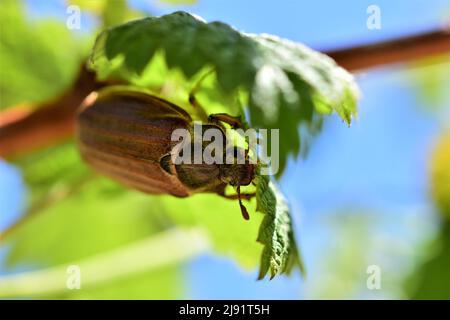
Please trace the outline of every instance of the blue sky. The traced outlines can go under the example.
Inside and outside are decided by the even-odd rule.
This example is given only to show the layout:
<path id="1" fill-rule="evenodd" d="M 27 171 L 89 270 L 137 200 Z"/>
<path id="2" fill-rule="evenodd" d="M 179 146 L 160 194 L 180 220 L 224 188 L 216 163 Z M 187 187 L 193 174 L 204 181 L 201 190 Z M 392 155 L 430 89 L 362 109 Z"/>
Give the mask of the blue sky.
<path id="1" fill-rule="evenodd" d="M 203 17 L 208 21 L 215 20 L 225 21 L 240 30 L 257 33 L 270 33 L 307 44 L 314 47 L 321 48 L 337 47 L 373 41 L 428 29 L 438 24 L 448 10 L 449 4 L 448 0 L 433 0 L 429 1 L 417 0 L 398 0 L 394 1 L 384 0 L 377 1 L 357 0 L 334 1 L 326 0 L 305 1 L 291 0 L 274 1 L 270 0 L 217 0 L 213 1 L 201 0 L 195 5 L 180 8 L 191 11 Z M 366 29 L 367 7 L 374 4 L 380 7 L 382 15 L 382 29 L 375 31 Z M 147 8 L 152 12 L 159 14 L 169 13 L 174 10 L 172 6 L 164 5 L 156 5 L 151 1 L 131 0 L 137 6 Z"/>
<path id="2" fill-rule="evenodd" d="M 412 219 L 425 227 L 432 219 L 427 196 L 427 154 L 440 129 L 439 120 L 423 110 L 427 107 L 417 97 L 417 87 L 400 76 L 404 70 L 400 67 L 388 67 L 357 75 L 357 79 L 363 93 L 358 120 L 349 128 L 336 117 L 328 119 L 320 136 L 316 139 L 307 160 L 290 161 L 288 169 L 281 182 L 281 186 L 291 202 L 295 213 L 296 228 L 311 278 L 315 279 L 314 271 L 323 267 L 323 256 L 328 254 L 338 240 L 333 237 L 333 229 L 324 225 L 327 216 L 336 216 L 338 210 L 349 210 L 362 214 L 376 211 L 378 223 L 371 230 L 371 236 L 389 235 L 393 239 L 411 246 L 425 237 L 427 228 L 411 224 Z M 285 1 L 200 0 L 195 6 L 179 7 L 157 4 L 152 1 L 133 1 L 133 5 L 159 15 L 181 9 L 196 13 L 208 20 L 221 20 L 247 32 L 270 33 L 305 43 L 315 48 L 331 48 L 370 42 L 430 29 L 438 25 L 450 8 L 449 0 L 424 1 L 420 0 L 374 1 L 357 0 L 351 1 Z M 305 291 L 305 284 L 298 275 L 291 278 L 279 278 L 269 282 L 255 282 L 256 274 L 244 272 L 231 261 L 213 256 L 203 256 L 189 264 L 186 272 L 189 280 L 189 296 L 193 298 L 282 298 L 293 299 L 309 296 Z M 19 173 L 9 165 L 0 161 L 0 210 L 11 214 L 0 216 L 0 229 L 5 227 L 20 211 L 23 189 Z M 29 1 L 29 10 L 34 15 L 64 15 L 64 6 L 45 1 Z M 382 30 L 366 29 L 367 6 L 377 4 L 381 8 Z M 386 253 L 380 248 L 374 255 L 383 257 L 394 266 L 405 262 L 405 257 Z"/>

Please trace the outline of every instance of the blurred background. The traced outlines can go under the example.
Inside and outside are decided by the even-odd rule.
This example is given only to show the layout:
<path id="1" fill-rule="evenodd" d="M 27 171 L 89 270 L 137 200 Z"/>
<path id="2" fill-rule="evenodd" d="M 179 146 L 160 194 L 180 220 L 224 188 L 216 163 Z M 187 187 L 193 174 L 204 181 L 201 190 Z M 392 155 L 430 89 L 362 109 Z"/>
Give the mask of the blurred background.
<path id="1" fill-rule="evenodd" d="M 242 220 L 236 203 L 203 195 L 181 200 L 168 197 L 153 197 L 123 188 L 112 181 L 93 174 L 81 161 L 71 138 L 67 137 L 55 144 L 0 159 L 0 298 L 29 297 L 76 299 L 128 298 L 135 299 L 373 299 L 450 298 L 450 143 L 450 52 L 419 60 L 363 70 L 355 74 L 362 93 L 358 118 L 349 128 L 336 116 L 327 117 L 322 132 L 313 140 L 307 157 L 291 160 L 279 183 L 292 207 L 296 232 L 308 273 L 305 279 L 297 273 L 256 282 L 261 246 L 255 242 L 260 215 L 256 212 L 248 224 Z M 450 4 L 449 0 L 345 1 L 240 1 L 236 0 L 108 1 L 20 1 L 0 0 L 0 118 L 0 123 L 6 123 L 63 95 L 73 84 L 98 32 L 106 26 L 144 15 L 160 15 L 179 10 L 191 11 L 209 21 L 220 20 L 246 32 L 273 34 L 299 42 L 322 51 L 378 42 L 441 28 L 449 20 Z M 81 290 L 70 290 L 53 278 L 70 265 L 81 265 L 82 286 Z M 80 29 L 70 30 L 65 26 L 70 3 L 82 7 Z M 367 8 L 374 3 L 381 9 L 381 29 L 367 29 Z M 381 288 L 371 290 L 367 285 L 369 266 L 376 266 L 381 272 Z"/>

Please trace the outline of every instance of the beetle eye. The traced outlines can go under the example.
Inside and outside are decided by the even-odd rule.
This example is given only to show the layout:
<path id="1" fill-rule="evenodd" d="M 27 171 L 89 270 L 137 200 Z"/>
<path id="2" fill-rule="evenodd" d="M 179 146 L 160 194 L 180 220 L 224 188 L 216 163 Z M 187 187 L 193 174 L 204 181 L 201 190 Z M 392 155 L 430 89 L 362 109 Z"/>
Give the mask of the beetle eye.
<path id="1" fill-rule="evenodd" d="M 168 173 L 172 175 L 173 174 L 174 174 L 172 167 L 171 156 L 172 155 L 168 154 L 161 157 L 160 162 L 160 166 Z"/>

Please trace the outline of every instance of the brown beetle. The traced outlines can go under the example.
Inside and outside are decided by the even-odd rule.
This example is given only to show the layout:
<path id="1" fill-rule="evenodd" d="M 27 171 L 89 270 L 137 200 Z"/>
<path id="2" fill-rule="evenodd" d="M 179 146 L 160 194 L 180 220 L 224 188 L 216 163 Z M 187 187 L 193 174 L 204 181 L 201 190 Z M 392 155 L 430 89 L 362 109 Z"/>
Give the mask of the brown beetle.
<path id="1" fill-rule="evenodd" d="M 255 165 L 248 162 L 241 164 L 174 164 L 170 155 L 177 142 L 170 139 L 174 130 L 179 129 L 193 130 L 193 122 L 191 116 L 183 109 L 165 100 L 146 93 L 126 90 L 105 91 L 89 95 L 78 112 L 77 121 L 77 134 L 79 150 L 83 159 L 97 171 L 125 185 L 150 194 L 169 194 L 179 197 L 185 197 L 202 192 L 212 192 L 231 199 L 238 199 L 244 219 L 249 219 L 248 212 L 242 204 L 241 198 L 249 199 L 255 194 L 241 194 L 240 187 L 251 184 L 255 175 Z M 203 128 L 215 128 L 224 132 L 224 127 L 221 122 L 226 122 L 235 127 L 239 125 L 238 119 L 224 114 L 210 116 Z M 225 189 L 228 184 L 237 187 L 237 195 L 225 195 Z M 241 151 L 238 147 L 235 151 Z"/>

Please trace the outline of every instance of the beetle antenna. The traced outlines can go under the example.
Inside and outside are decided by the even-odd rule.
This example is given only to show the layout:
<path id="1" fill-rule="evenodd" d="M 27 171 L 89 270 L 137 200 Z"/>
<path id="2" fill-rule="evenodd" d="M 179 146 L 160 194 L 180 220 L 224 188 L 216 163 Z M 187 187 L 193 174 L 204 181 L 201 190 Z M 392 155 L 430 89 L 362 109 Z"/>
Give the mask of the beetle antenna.
<path id="1" fill-rule="evenodd" d="M 242 203 L 241 195 L 240 190 L 240 186 L 237 186 L 237 191 L 239 203 L 242 215 L 245 220 L 249 220 L 250 218 L 248 212 L 246 208 Z"/>

